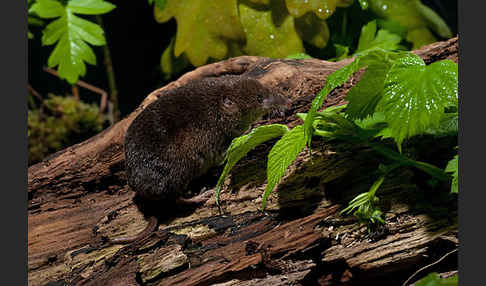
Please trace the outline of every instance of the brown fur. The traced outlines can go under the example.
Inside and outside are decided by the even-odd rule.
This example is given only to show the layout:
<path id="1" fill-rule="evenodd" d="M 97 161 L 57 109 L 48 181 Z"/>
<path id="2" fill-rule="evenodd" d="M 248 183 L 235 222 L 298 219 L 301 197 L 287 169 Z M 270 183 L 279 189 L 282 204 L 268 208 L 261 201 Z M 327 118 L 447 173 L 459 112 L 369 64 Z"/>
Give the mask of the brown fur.
<path id="1" fill-rule="evenodd" d="M 193 81 L 160 97 L 137 116 L 128 129 L 125 138 L 125 158 L 129 186 L 136 191 L 138 197 L 144 201 L 167 203 L 175 203 L 177 198 L 182 197 L 187 189 L 188 184 L 208 171 L 208 169 L 220 163 L 233 138 L 242 135 L 252 123 L 273 107 L 278 107 L 287 104 L 287 100 L 274 94 L 255 80 L 244 76 L 223 76 L 216 78 L 207 78 Z"/>

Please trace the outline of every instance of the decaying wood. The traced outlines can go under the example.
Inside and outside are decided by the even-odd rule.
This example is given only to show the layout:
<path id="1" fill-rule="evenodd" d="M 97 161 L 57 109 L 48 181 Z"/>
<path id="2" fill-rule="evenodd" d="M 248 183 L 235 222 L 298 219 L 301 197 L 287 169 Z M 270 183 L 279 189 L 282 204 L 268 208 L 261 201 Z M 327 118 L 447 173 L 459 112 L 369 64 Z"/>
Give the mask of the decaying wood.
<path id="1" fill-rule="evenodd" d="M 345 285 L 366 279 L 389 285 L 401 285 L 413 272 L 437 259 L 457 246 L 457 205 L 448 197 L 433 196 L 438 208 L 429 208 L 431 198 L 414 182 L 412 170 L 400 170 L 380 189 L 380 198 L 386 219 L 386 226 L 370 233 L 353 219 L 339 214 L 342 205 L 373 183 L 373 171 L 379 162 L 374 153 L 363 146 L 340 145 L 332 146 L 315 139 L 311 163 L 307 152 L 302 152 L 270 199 L 265 214 L 258 211 L 265 186 L 265 159 L 272 142 L 258 147 L 235 167 L 222 194 L 223 214 L 219 214 L 214 199 L 195 209 L 169 213 L 155 234 L 130 246 L 108 246 L 102 238 L 136 233 L 145 227 L 146 222 L 132 202 L 133 192 L 126 186 L 123 163 L 123 136 L 130 123 L 147 105 L 165 92 L 196 78 L 244 73 L 257 79 L 263 84 L 293 99 L 293 104 L 284 117 L 267 117 L 254 124 L 282 123 L 292 127 L 300 122 L 295 113 L 307 111 L 313 97 L 322 87 L 326 76 L 346 64 L 349 60 L 334 63 L 314 59 L 302 60 L 281 60 L 244 56 L 204 66 L 151 93 L 134 112 L 110 128 L 84 142 L 65 149 L 28 169 L 29 218 L 28 251 L 29 285 L 131 285 Z M 457 62 L 457 37 L 448 41 L 435 43 L 415 52 L 428 63 L 447 58 Z M 333 91 L 324 106 L 344 103 L 345 94 L 361 75 L 357 75 L 344 86 Z M 441 272 L 457 270 L 456 256 L 430 270 Z M 204 177 L 201 185 L 212 189 L 219 173 L 218 169 Z"/>

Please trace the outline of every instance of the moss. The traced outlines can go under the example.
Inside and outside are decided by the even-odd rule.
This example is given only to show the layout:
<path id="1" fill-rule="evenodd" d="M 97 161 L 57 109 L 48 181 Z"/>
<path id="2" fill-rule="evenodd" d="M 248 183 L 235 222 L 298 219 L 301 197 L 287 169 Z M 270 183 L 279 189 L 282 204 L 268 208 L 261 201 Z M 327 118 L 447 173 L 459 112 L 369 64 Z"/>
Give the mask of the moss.
<path id="1" fill-rule="evenodd" d="M 42 108 L 28 111 L 28 155 L 29 165 L 39 162 L 46 156 L 50 154 L 87 139 L 101 131 L 103 127 L 103 120 L 96 105 L 87 104 L 70 96 L 65 97 L 49 94 L 49 97 L 43 103 Z"/>

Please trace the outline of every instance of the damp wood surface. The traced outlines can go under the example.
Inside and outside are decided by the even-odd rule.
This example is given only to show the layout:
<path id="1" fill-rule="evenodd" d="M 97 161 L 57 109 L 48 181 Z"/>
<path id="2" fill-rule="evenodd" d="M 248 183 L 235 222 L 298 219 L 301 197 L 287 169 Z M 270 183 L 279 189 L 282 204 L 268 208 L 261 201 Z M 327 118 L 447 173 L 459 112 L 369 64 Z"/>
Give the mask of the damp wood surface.
<path id="1" fill-rule="evenodd" d="M 313 162 L 305 150 L 291 166 L 277 189 L 271 194 L 265 213 L 260 212 L 261 200 L 266 184 L 266 157 L 273 142 L 258 146 L 236 165 L 226 182 L 221 198 L 223 212 L 219 213 L 214 197 L 196 208 L 171 213 L 166 221 L 162 221 L 157 231 L 144 240 L 128 246 L 106 244 L 103 238 L 133 234 L 143 229 L 147 223 L 132 202 L 134 193 L 126 185 L 124 168 L 123 137 L 130 123 L 147 105 L 166 92 L 193 79 L 228 74 L 252 76 L 266 86 L 291 98 L 293 102 L 283 117 L 265 117 L 253 126 L 278 123 L 292 127 L 303 122 L 295 116 L 299 112 L 307 112 L 314 96 L 323 86 L 327 75 L 351 61 L 329 62 L 315 59 L 285 60 L 243 56 L 200 67 L 148 95 L 135 111 L 108 129 L 88 140 L 52 155 L 28 169 L 28 285 L 358 285 L 363 281 L 374 281 L 380 285 L 401 285 L 411 274 L 457 247 L 457 203 L 446 198 L 421 192 L 421 187 L 414 182 L 412 169 L 401 169 L 380 188 L 380 203 L 386 219 L 385 227 L 370 233 L 352 217 L 343 216 L 338 213 L 354 196 L 365 191 L 373 182 L 373 170 L 379 165 L 379 158 L 366 147 L 347 144 L 330 145 L 319 140 L 313 140 Z M 423 58 L 427 64 L 447 58 L 458 62 L 458 40 L 454 38 L 427 46 L 414 52 Z M 347 92 L 360 76 L 358 72 L 352 79 L 329 95 L 323 106 L 343 104 Z M 446 272 L 457 270 L 457 256 L 452 256 L 431 271 Z M 206 188 L 213 188 L 222 168 L 214 168 L 203 180 Z"/>

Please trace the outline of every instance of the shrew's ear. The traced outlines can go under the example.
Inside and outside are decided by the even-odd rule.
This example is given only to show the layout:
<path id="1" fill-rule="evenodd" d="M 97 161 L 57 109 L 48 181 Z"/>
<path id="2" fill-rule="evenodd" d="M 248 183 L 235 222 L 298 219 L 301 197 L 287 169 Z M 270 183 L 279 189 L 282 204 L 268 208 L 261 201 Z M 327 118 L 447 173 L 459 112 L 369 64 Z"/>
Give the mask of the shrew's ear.
<path id="1" fill-rule="evenodd" d="M 222 110 L 227 113 L 235 113 L 239 111 L 237 104 L 228 97 L 227 96 L 223 96 L 220 105 Z"/>

